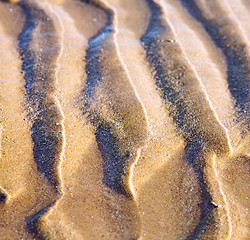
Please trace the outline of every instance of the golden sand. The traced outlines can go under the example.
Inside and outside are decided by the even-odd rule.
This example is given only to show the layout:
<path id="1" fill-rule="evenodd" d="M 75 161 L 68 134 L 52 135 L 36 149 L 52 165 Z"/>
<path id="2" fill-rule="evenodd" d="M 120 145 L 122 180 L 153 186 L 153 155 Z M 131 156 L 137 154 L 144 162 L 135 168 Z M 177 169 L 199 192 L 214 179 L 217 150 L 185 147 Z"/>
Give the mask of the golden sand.
<path id="1" fill-rule="evenodd" d="M 0 239 L 87 239 L 118 239 L 163 240 L 198 239 L 241 240 L 250 238 L 249 221 L 249 105 L 250 55 L 249 3 L 245 0 L 213 0 L 209 1 L 195 0 L 88 0 L 26 0 L 22 1 L 0 1 L 0 231 Z"/>

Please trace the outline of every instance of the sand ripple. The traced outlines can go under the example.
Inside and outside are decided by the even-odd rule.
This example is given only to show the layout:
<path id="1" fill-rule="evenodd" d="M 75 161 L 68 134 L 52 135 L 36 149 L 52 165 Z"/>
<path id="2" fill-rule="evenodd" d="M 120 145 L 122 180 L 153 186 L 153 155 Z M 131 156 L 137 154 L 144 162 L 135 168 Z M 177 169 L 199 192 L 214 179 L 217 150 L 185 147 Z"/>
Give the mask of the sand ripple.
<path id="1" fill-rule="evenodd" d="M 17 1 L 0 1 L 0 151 L 0 223 L 1 239 L 179 239 L 248 239 L 250 235 L 249 228 L 249 109 L 250 53 L 249 3 L 245 0 L 129 0 L 125 1 L 107 0 L 23 0 Z"/>

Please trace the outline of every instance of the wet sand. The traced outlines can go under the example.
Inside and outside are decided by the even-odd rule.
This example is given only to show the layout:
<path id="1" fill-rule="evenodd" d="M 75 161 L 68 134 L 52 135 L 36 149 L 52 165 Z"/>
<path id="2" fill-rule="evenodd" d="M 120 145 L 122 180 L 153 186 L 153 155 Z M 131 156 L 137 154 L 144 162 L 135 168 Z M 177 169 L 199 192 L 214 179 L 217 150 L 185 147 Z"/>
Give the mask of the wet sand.
<path id="1" fill-rule="evenodd" d="M 249 3 L 245 0 L 125 0 L 26 0 L 22 1 L 0 1 L 0 215 L 0 239 L 138 239 L 142 240 L 161 239 L 210 239 L 241 240 L 250 238 L 249 197 L 249 110 L 250 54 Z"/>

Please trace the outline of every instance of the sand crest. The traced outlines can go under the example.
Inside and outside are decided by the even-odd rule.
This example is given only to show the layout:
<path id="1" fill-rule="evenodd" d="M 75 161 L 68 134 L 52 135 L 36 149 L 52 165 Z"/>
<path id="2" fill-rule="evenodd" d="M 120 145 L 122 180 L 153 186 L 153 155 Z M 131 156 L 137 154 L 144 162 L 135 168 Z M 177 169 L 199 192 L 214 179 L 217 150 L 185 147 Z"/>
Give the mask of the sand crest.
<path id="1" fill-rule="evenodd" d="M 245 0 L 125 0 L 35 0 L 5 1 L 0 2 L 0 233 L 0 239 L 108 239 L 138 239 L 142 240 L 161 239 L 210 239 L 241 240 L 250 238 L 249 199 L 249 108 L 250 52 L 249 3 Z"/>

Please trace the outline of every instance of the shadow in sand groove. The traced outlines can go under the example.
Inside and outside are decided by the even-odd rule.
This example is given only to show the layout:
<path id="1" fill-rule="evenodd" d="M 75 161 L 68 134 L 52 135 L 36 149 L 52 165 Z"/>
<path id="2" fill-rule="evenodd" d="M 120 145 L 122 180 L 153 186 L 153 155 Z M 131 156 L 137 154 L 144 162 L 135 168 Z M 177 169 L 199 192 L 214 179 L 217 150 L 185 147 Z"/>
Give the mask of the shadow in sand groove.
<path id="1" fill-rule="evenodd" d="M 198 225 L 187 239 L 195 239 L 205 234 L 213 229 L 215 235 L 216 230 L 216 222 L 215 220 L 216 208 L 213 204 L 208 183 L 207 184 L 204 169 L 206 163 L 206 159 L 210 152 L 214 152 L 217 154 L 227 154 L 231 148 L 226 131 L 218 119 L 210 103 L 205 91 L 202 89 L 200 80 L 188 62 L 178 42 L 175 41 L 175 37 L 173 31 L 165 18 L 162 7 L 154 1 L 148 0 L 146 1 L 151 12 L 151 16 L 146 33 L 141 38 L 141 42 L 146 52 L 146 58 L 154 70 L 154 77 L 156 84 L 160 91 L 163 101 L 178 127 L 182 132 L 187 144 L 185 149 L 186 155 L 186 159 L 193 168 L 198 178 L 201 191 L 202 203 L 200 204 L 201 212 L 201 217 Z"/>
<path id="2" fill-rule="evenodd" d="M 244 41 L 240 35 L 238 31 L 237 26 L 229 16 L 220 17 L 216 16 L 217 12 L 223 11 L 224 8 L 221 5 L 220 1 L 213 1 L 218 4 L 215 7 L 213 3 L 213 5 L 209 6 L 209 3 L 201 3 L 197 4 L 196 0 L 180 0 L 180 1 L 190 14 L 202 24 L 205 29 L 217 46 L 221 49 L 224 54 L 226 58 L 227 66 L 227 70 L 228 78 L 227 76 L 228 87 L 231 94 L 236 101 L 235 105 L 241 115 L 245 115 L 249 120 L 250 100 L 249 94 L 250 72 L 250 63 L 249 54 L 247 50 L 247 45 Z M 208 12 L 213 12 L 212 16 L 208 17 L 209 16 Z"/>
<path id="3" fill-rule="evenodd" d="M 62 118 L 55 101 L 52 95 L 54 90 L 54 77 L 55 59 L 58 54 L 58 49 L 57 40 L 55 36 L 55 31 L 52 20 L 47 16 L 43 10 L 38 8 L 35 4 L 29 4 L 25 2 L 18 3 L 22 8 L 26 17 L 26 21 L 23 30 L 19 36 L 19 49 L 22 61 L 22 71 L 24 72 L 25 88 L 25 92 L 27 105 L 27 109 L 29 113 L 28 117 L 32 123 L 32 139 L 34 143 L 34 159 L 37 165 L 38 169 L 54 186 L 58 186 L 57 166 L 60 153 L 62 149 L 62 127 L 60 122 Z"/>
<path id="4" fill-rule="evenodd" d="M 115 35 L 114 25 L 114 12 L 101 3 L 94 1 L 86 1 L 106 12 L 107 20 L 106 26 L 99 30 L 97 34 L 89 40 L 86 59 L 87 86 L 82 93 L 82 97 L 84 106 L 82 109 L 83 113 L 87 115 L 91 122 L 96 128 L 96 139 L 103 158 L 103 181 L 107 187 L 128 197 L 132 197 L 129 181 L 131 164 L 134 162 L 139 148 L 143 145 L 147 135 L 147 126 L 146 121 L 142 107 L 140 103 L 136 97 L 127 75 L 120 61 L 115 44 L 114 33 Z M 101 92 L 101 97 L 97 92 Z"/>

